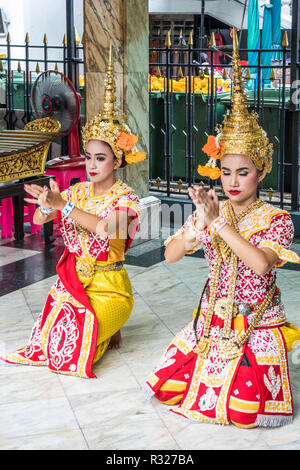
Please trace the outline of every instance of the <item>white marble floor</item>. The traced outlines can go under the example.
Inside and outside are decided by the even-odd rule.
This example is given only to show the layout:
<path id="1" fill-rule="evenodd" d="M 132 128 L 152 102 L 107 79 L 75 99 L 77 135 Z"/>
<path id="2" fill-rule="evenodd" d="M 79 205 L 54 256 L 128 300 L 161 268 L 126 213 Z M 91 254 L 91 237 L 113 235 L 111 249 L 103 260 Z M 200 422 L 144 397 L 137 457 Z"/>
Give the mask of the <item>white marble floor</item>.
<path id="1" fill-rule="evenodd" d="M 134 288 L 135 305 L 131 317 L 123 328 L 123 347 L 118 351 L 108 351 L 94 369 L 98 379 L 83 379 L 59 375 L 42 368 L 21 366 L 0 368 L 0 449 L 95 449 L 116 450 L 237 449 L 300 449 L 300 351 L 292 353 L 289 359 L 295 406 L 295 417 L 293 423 L 283 428 L 242 430 L 231 425 L 191 424 L 180 420 L 170 413 L 167 407 L 154 400 L 146 402 L 142 389 L 147 376 L 159 359 L 163 350 L 178 331 L 189 322 L 207 275 L 206 260 L 188 257 L 171 266 L 163 262 L 148 268 L 126 266 Z M 49 289 L 56 277 L 53 277 L 0 297 L 0 350 L 8 352 L 26 343 L 34 320 L 41 311 Z M 283 270 L 278 271 L 278 283 L 281 288 L 289 320 L 300 326 L 300 272 Z"/>

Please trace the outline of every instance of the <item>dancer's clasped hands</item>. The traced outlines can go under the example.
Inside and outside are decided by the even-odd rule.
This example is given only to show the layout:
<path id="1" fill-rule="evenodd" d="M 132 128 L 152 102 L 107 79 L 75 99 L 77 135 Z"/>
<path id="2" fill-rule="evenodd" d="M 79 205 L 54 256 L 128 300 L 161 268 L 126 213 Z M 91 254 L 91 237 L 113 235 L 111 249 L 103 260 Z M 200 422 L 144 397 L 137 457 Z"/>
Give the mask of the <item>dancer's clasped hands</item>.
<path id="1" fill-rule="evenodd" d="M 210 189 L 207 191 L 201 186 L 194 186 L 188 188 L 188 193 L 196 207 L 198 217 L 201 221 L 203 228 L 207 227 L 211 223 L 219 216 L 219 200 L 217 195 L 214 189 Z"/>
<path id="2" fill-rule="evenodd" d="M 65 202 L 60 193 L 59 187 L 57 183 L 54 179 L 50 179 L 50 189 L 46 186 L 41 186 L 33 184 L 27 185 L 29 184 L 24 184 L 24 188 L 26 192 L 32 196 L 32 199 L 26 197 L 25 200 L 29 203 L 36 204 L 43 208 L 48 209 L 60 210 L 65 206 Z"/>

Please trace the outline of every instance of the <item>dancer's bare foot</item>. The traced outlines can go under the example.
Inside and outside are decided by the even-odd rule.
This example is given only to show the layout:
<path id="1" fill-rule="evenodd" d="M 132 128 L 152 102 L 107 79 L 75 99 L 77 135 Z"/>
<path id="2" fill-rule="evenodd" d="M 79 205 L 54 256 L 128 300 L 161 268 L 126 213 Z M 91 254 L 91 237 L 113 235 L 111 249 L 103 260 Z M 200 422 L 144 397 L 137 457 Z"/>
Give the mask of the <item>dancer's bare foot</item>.
<path id="1" fill-rule="evenodd" d="M 122 339 L 121 332 L 120 330 L 117 332 L 111 337 L 110 342 L 108 348 L 109 349 L 118 349 L 120 348 L 122 344 Z"/>

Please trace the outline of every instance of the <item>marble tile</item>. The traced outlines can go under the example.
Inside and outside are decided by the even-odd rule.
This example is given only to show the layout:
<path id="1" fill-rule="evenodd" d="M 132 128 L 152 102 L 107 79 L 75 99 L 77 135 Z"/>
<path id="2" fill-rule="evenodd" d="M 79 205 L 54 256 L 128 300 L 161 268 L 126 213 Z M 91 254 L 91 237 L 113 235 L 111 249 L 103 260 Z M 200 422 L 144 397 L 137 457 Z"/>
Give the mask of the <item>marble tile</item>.
<path id="1" fill-rule="evenodd" d="M 192 423 L 178 416 L 173 414 L 169 411 L 170 407 L 159 403 L 157 400 L 153 399 L 151 402 L 161 418 L 164 422 L 178 445 L 182 450 L 263 450 L 270 450 L 269 446 L 258 434 L 255 430 L 246 430 L 238 428 L 233 425 L 222 426 L 209 423 Z"/>
<path id="2" fill-rule="evenodd" d="M 40 315 L 46 302 L 50 288 L 47 284 L 44 288 L 29 290 L 31 289 L 23 289 L 23 293 L 27 304 L 32 314 L 35 319 Z"/>
<path id="3" fill-rule="evenodd" d="M 125 267 L 130 279 L 132 280 L 135 277 L 141 273 L 145 272 L 147 268 L 143 267 L 126 264 L 125 263 Z"/>
<path id="4" fill-rule="evenodd" d="M 198 258 L 194 258 L 193 263 L 185 264 L 180 265 L 176 266 L 177 263 L 165 263 L 167 268 L 173 275 L 175 277 L 179 279 L 193 292 L 200 293 L 209 275 L 209 271 L 207 265 L 200 264 L 198 261 L 203 261 Z"/>
<path id="5" fill-rule="evenodd" d="M 22 307 L 24 307 L 25 311 L 29 311 L 25 298 L 21 289 L 20 289 L 8 294 L 1 296 L 0 307 L 0 318 L 6 316 L 8 321 L 13 314 L 18 315 L 22 315 Z M 9 316 L 8 314 L 9 311 Z"/>
<path id="6" fill-rule="evenodd" d="M 51 432 L 40 434 L 34 436 L 30 435 L 26 435 L 8 438 L 6 437 L 2 437 L 0 445 L 0 449 L 5 450 L 88 450 L 89 448 L 81 430 L 80 429 L 62 430 L 56 430 Z"/>
<path id="7" fill-rule="evenodd" d="M 283 302 L 285 303 L 293 301 L 296 302 L 298 301 L 299 303 L 299 297 L 300 289 L 296 287 L 291 286 L 291 284 L 289 281 L 287 284 L 283 285 L 282 283 L 277 285 L 280 288 Z"/>
<path id="8" fill-rule="evenodd" d="M 131 0 L 130 2 L 126 2 L 126 41 L 125 56 L 126 60 L 125 63 L 125 72 L 129 73 L 133 71 L 138 72 L 143 72 L 148 71 L 149 63 L 148 53 L 149 35 L 149 29 L 148 0 Z M 139 17 L 139 21 L 135 20 Z"/>
<path id="9" fill-rule="evenodd" d="M 295 409 L 295 413 L 294 418 L 292 423 L 288 425 L 281 428 L 273 428 L 257 429 L 256 432 L 258 437 L 262 438 L 267 445 L 274 450 L 300 450 L 300 429 L 299 400 L 297 400 L 298 396 L 294 394 L 294 402 L 296 397 Z"/>
<path id="10" fill-rule="evenodd" d="M 76 377 L 62 376 L 64 375 L 59 376 L 63 388 L 67 397 L 69 398 L 78 395 L 82 396 L 94 393 L 110 392 L 113 394 L 125 390 L 127 390 L 129 394 L 131 390 L 138 390 L 139 386 L 128 365 L 125 363 L 120 354 L 118 356 L 114 361 L 107 361 L 106 358 L 110 351 L 107 351 L 102 359 L 93 366 L 93 371 L 97 378 L 89 379 L 85 379 Z"/>
<path id="11" fill-rule="evenodd" d="M 135 318 L 136 316 L 153 313 L 152 309 L 151 308 L 151 304 L 145 301 L 145 300 L 136 290 L 133 296 L 134 298 L 134 304 L 133 309 L 128 321 L 131 319 Z"/>
<path id="12" fill-rule="evenodd" d="M 153 258 L 153 253 L 155 253 L 158 249 L 161 250 L 161 242 L 159 238 L 154 239 L 146 241 L 144 242 L 143 240 L 140 244 L 139 242 L 134 246 L 130 252 L 131 256 L 135 256 L 136 258 L 145 257 L 145 255 L 147 255 L 151 258 Z M 157 263 L 153 263 L 149 265 L 152 266 L 155 264 L 159 264 Z"/>
<path id="13" fill-rule="evenodd" d="M 128 124 L 132 131 L 139 136 L 139 147 L 148 154 L 148 136 L 149 130 L 148 101 L 148 32 L 147 28 L 148 22 L 148 6 L 146 0 L 136 0 L 125 3 L 119 0 L 112 0 L 105 2 L 101 2 L 94 0 L 84 0 L 84 31 L 85 69 L 86 85 L 85 92 L 87 119 L 89 119 L 98 112 L 102 102 L 102 95 L 104 76 L 107 65 L 109 42 L 113 41 L 113 57 L 116 86 L 116 106 L 118 110 L 128 116 Z M 133 165 L 129 165 L 124 169 L 118 171 L 117 175 L 133 188 L 141 198 L 148 195 L 149 167 L 149 160 Z M 135 21 L 138 16 L 140 21 Z"/>
<path id="14" fill-rule="evenodd" d="M 132 281 L 132 283 L 138 293 L 142 295 L 146 298 L 148 298 L 153 294 L 159 292 L 167 292 L 171 288 L 176 286 L 180 283 L 166 268 L 162 262 L 156 265 L 149 268 L 143 273 L 135 277 Z"/>
<path id="15" fill-rule="evenodd" d="M 3 245 L 8 244 L 6 243 L 13 242 L 15 240 L 14 237 L 10 237 L 12 238 L 0 238 L 0 246 Z M 0 234 L 1 232 L 1 226 L 0 228 Z"/>
<path id="16" fill-rule="evenodd" d="M 145 416 L 151 416 L 155 413 L 151 404 L 145 400 L 141 390 L 132 389 L 115 391 L 113 394 L 109 391 L 101 393 L 90 393 L 71 395 L 69 397 L 69 401 L 78 423 L 81 428 L 98 425 L 100 422 L 102 426 L 110 425 L 114 422 L 120 425 L 125 417 L 138 415 Z"/>
<path id="17" fill-rule="evenodd" d="M 160 360 L 163 353 L 172 340 L 174 335 L 166 328 L 163 328 L 159 333 L 154 336 L 145 334 L 132 336 L 125 338 L 123 346 L 120 350 L 120 354 L 130 369 L 132 373 L 142 388 L 144 386 L 148 376 Z"/>
<path id="18" fill-rule="evenodd" d="M 300 328 L 299 308 L 299 300 L 292 300 L 294 301 L 287 300 L 286 301 L 284 297 L 282 297 L 287 320 L 295 324 Z"/>
<path id="19" fill-rule="evenodd" d="M 299 395 L 300 389 L 300 344 L 298 344 L 298 346 L 288 353 L 289 372 L 290 376 L 290 381 L 294 390 L 296 395 Z"/>
<path id="20" fill-rule="evenodd" d="M 21 290 L 26 293 L 28 292 L 44 290 L 44 291 L 48 290 L 49 291 L 50 289 L 56 281 L 58 276 L 56 275 L 50 277 L 39 281 L 34 283 L 27 287 L 25 287 Z"/>
<path id="21" fill-rule="evenodd" d="M 112 0 L 105 2 L 100 2 L 96 0 L 84 0 L 84 45 L 85 55 L 86 73 L 93 72 L 102 72 L 106 70 L 110 40 L 113 40 L 114 60 L 114 67 L 117 73 L 123 72 L 124 64 L 124 46 L 123 41 L 124 27 L 123 25 L 124 11 L 122 3 L 118 0 Z"/>
<path id="22" fill-rule="evenodd" d="M 206 260 L 201 258 L 197 258 L 190 255 L 185 255 L 182 259 L 175 263 L 170 263 L 164 262 L 165 266 L 175 274 L 182 276 L 190 275 L 192 273 L 199 274 L 203 271 L 208 269 L 208 265 Z"/>
<path id="23" fill-rule="evenodd" d="M 148 196 L 149 167 L 149 162 L 148 158 L 143 161 L 132 165 L 127 165 L 124 169 L 116 170 L 116 176 L 127 183 L 130 187 L 134 189 L 139 198 L 143 198 Z M 140 135 L 138 130 L 132 129 L 132 131 L 138 135 Z"/>
<path id="24" fill-rule="evenodd" d="M 31 332 L 34 322 L 34 318 L 31 313 L 30 309 L 27 304 L 24 296 L 21 290 L 17 290 L 10 294 L 5 295 L 1 297 L 0 308 L 0 354 L 5 355 L 18 348 L 23 346 L 26 344 Z"/>
<path id="25" fill-rule="evenodd" d="M 14 248 L 1 245 L 0 248 L 0 266 L 4 266 L 11 263 L 33 256 L 39 253 L 38 251 L 24 249 L 18 248 Z"/>
<path id="26" fill-rule="evenodd" d="M 135 296 L 135 305 L 131 316 L 122 329 L 123 343 L 120 353 L 135 375 L 139 380 L 142 376 L 142 383 L 144 383 L 144 379 L 156 364 L 165 348 L 170 342 L 173 336 L 164 321 L 158 317 L 149 298 L 147 298 L 137 293 Z"/>
<path id="27" fill-rule="evenodd" d="M 170 286 L 170 288 L 166 290 L 156 291 L 150 296 L 148 292 L 143 294 L 144 296 L 149 302 L 153 311 L 162 319 L 173 317 L 177 313 L 181 314 L 187 321 L 191 317 L 194 309 L 197 308 L 199 297 L 199 293 L 196 294 L 189 290 L 187 286 L 182 282 L 178 281 L 177 285 Z"/>
<path id="28" fill-rule="evenodd" d="M 169 450 L 173 450 L 180 449 L 164 424 L 154 414 L 146 416 L 140 413 L 133 414 L 129 412 L 127 416 L 123 416 L 121 418 L 112 419 L 109 424 L 89 426 L 85 426 L 82 430 L 88 443 L 90 449 L 95 450 L 150 450 L 160 449 Z"/>
<path id="29" fill-rule="evenodd" d="M 25 299 L 26 303 L 29 308 L 34 319 L 36 320 L 41 313 L 43 309 L 47 299 L 50 290 L 56 281 L 58 276 L 56 275 L 43 280 L 42 280 L 22 289 L 22 292 Z"/>
<path id="30" fill-rule="evenodd" d="M 16 328 L 7 329 L 0 332 L 0 355 L 4 356 L 20 348 L 25 346 L 27 344 L 31 334 L 33 325 L 34 323 L 33 322 L 29 323 L 20 325 Z"/>
<path id="31" fill-rule="evenodd" d="M 128 117 L 128 125 L 139 137 L 138 145 L 140 149 L 148 153 L 149 151 L 149 104 L 148 81 L 148 68 L 141 71 L 137 71 L 133 68 L 125 77 L 125 88 L 124 90 L 126 98 L 125 103 L 125 112 Z M 149 160 L 146 161 L 149 165 Z"/>
<path id="32" fill-rule="evenodd" d="M 282 269 L 279 268 L 277 272 L 279 278 L 283 277 L 289 279 L 293 282 L 298 283 L 300 282 L 300 278 L 299 273 L 295 272 L 295 270 L 287 269 L 284 268 Z"/>
<path id="33" fill-rule="evenodd" d="M 137 334 L 129 336 L 124 337 L 123 343 L 120 352 L 123 355 L 129 353 L 131 353 L 135 360 L 140 361 L 140 355 L 143 354 L 148 355 L 154 355 L 156 351 L 160 355 L 162 352 L 162 348 L 165 348 L 170 342 L 174 335 L 169 331 L 167 327 L 162 326 L 161 330 L 154 336 L 150 334 Z"/>
<path id="34" fill-rule="evenodd" d="M 38 367 L 21 365 L 20 366 L 4 367 L 0 367 L 0 403 L 13 403 L 40 400 L 53 399 L 64 396 L 64 391 L 59 379 L 58 375 L 50 372 L 47 367 L 42 366 Z"/>
<path id="35" fill-rule="evenodd" d="M 152 312 L 150 313 L 141 313 L 137 315 L 132 314 L 121 330 L 123 338 L 125 342 L 128 336 L 144 335 L 147 336 L 151 335 L 155 336 L 162 330 L 163 326 L 162 322 Z"/>
<path id="36" fill-rule="evenodd" d="M 162 321 L 166 326 L 171 333 L 175 336 L 188 324 L 193 320 L 193 309 L 185 311 L 184 311 L 177 314 L 173 316 L 164 317 L 163 316 Z"/>
<path id="37" fill-rule="evenodd" d="M 65 432 L 78 429 L 78 425 L 75 418 L 69 403 L 65 397 L 59 397 L 54 399 L 48 399 L 18 402 L 5 403 L 0 405 L 0 443 L 4 439 L 14 438 L 17 436 L 33 436 L 49 432 Z"/>
<path id="38" fill-rule="evenodd" d="M 217 450 L 269 450 L 300 450 L 300 349 L 289 352 L 290 378 L 294 395 L 295 414 L 293 423 L 283 428 L 243 430 L 232 425 L 194 424 L 180 419 L 168 411 L 169 407 L 161 404 L 156 400 L 146 401 L 142 390 L 148 375 L 157 364 L 163 352 L 180 329 L 190 322 L 207 272 L 206 260 L 188 256 L 175 264 L 168 264 L 164 261 L 149 268 L 130 265 L 126 267 L 133 286 L 135 303 L 131 316 L 122 329 L 123 344 L 121 349 L 108 351 L 94 367 L 97 379 L 83 379 L 51 373 L 46 367 L 0 367 L 0 449 L 47 450 L 66 449 L 129 450 L 150 449 Z M 30 334 L 34 318 L 56 277 L 54 276 L 1 297 L 0 308 L 0 352 L 3 345 L 8 352 L 25 344 Z M 279 282 L 281 286 L 288 319 L 300 327 L 298 311 L 299 301 L 297 296 L 300 279 L 300 273 L 279 269 Z"/>

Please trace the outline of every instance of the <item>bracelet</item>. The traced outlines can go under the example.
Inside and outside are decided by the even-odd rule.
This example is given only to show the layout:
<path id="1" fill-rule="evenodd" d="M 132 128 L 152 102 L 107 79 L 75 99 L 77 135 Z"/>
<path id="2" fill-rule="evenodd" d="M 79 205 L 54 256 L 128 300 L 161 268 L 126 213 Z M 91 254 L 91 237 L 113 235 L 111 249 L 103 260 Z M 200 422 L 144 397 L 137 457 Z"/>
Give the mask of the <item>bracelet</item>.
<path id="1" fill-rule="evenodd" d="M 188 227 L 188 232 L 193 235 L 196 239 L 197 240 L 202 239 L 203 234 L 203 230 L 199 230 L 195 225 L 195 223 L 192 224 L 192 225 Z"/>
<path id="2" fill-rule="evenodd" d="M 212 240 L 216 234 L 227 224 L 227 220 L 222 216 L 219 216 L 208 226 L 210 233 Z"/>
<path id="3" fill-rule="evenodd" d="M 75 207 L 75 206 L 70 200 L 69 203 L 68 201 L 64 207 L 61 212 L 64 217 L 68 217 Z"/>
<path id="4" fill-rule="evenodd" d="M 43 206 L 39 206 L 39 212 L 42 217 L 46 217 L 47 216 L 51 213 L 52 213 L 54 209 L 52 208 L 47 209 L 42 207 Z"/>
<path id="5" fill-rule="evenodd" d="M 194 252 L 202 246 L 203 242 L 203 230 L 198 229 L 195 224 L 196 224 L 196 220 L 195 220 L 190 224 L 189 225 L 187 231 L 188 231 L 190 235 L 194 236 L 195 240 L 192 242 L 190 242 L 191 246 L 187 248 L 186 253 L 189 254 Z"/>

